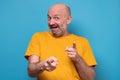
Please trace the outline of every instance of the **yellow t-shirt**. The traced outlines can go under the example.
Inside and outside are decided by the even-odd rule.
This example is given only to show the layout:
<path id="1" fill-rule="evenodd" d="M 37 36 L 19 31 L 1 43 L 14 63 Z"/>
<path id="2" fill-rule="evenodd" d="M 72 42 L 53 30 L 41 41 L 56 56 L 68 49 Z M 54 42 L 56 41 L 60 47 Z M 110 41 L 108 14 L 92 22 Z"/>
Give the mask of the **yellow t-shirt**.
<path id="1" fill-rule="evenodd" d="M 27 50 L 25 56 L 26 57 L 30 56 L 34 54 L 35 55 L 40 56 L 40 60 L 44 60 L 49 57 L 52 56 L 56 57 L 57 58 L 59 63 L 58 63 L 57 67 L 54 71 L 50 72 L 44 71 L 43 73 L 38 75 L 38 80 L 80 80 L 79 76 L 73 63 L 70 59 L 65 51 L 66 46 L 72 46 L 73 42 L 76 42 L 76 47 L 80 56 L 82 57 L 88 66 L 92 66 L 97 64 L 91 49 L 89 43 L 85 38 L 76 36 L 77 35 L 71 34 L 67 36 L 56 38 L 52 36 L 49 32 L 38 32 L 34 34 L 30 42 Z"/>

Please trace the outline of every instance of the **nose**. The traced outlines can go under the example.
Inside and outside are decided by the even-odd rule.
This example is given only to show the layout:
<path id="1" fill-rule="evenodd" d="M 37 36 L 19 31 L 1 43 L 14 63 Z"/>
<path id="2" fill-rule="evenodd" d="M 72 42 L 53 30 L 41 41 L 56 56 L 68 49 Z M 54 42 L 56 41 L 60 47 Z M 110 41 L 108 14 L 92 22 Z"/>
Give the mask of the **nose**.
<path id="1" fill-rule="evenodd" d="M 48 21 L 50 26 L 51 25 L 52 25 L 56 22 L 52 19 Z"/>

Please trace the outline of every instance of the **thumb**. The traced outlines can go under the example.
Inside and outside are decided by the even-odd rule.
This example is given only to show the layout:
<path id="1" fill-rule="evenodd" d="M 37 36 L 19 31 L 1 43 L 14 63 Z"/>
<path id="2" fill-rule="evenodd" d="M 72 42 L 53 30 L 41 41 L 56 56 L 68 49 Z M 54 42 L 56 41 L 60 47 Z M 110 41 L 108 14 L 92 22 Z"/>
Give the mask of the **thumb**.
<path id="1" fill-rule="evenodd" d="M 76 48 L 76 44 L 77 43 L 73 42 L 73 48 L 77 49 Z"/>

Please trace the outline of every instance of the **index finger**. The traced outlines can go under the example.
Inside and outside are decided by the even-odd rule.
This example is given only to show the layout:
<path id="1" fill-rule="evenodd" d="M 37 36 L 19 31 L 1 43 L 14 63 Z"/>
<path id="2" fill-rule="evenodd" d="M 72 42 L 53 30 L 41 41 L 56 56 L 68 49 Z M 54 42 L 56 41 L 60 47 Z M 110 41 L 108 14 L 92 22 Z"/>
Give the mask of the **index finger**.
<path id="1" fill-rule="evenodd" d="M 47 60 L 48 65 L 51 65 L 51 63 L 55 62 L 51 60 Z"/>

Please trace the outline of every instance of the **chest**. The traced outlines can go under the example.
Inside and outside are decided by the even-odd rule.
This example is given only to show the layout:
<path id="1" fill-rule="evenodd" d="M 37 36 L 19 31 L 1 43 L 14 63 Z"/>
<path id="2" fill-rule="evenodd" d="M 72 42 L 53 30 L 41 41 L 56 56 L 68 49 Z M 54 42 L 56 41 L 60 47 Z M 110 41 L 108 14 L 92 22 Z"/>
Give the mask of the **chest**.
<path id="1" fill-rule="evenodd" d="M 51 56 L 53 56 L 61 60 L 61 57 L 64 62 L 64 58 L 66 60 L 68 58 L 67 53 L 65 50 L 65 49 L 67 46 L 72 47 L 73 46 L 73 42 L 75 41 L 76 43 L 77 48 L 79 55 L 83 56 L 82 55 L 83 51 L 81 44 L 78 42 L 80 41 L 78 41 L 66 39 L 56 40 L 57 39 L 51 40 L 45 39 L 44 41 L 40 43 L 40 47 L 41 59 L 43 60 Z"/>

